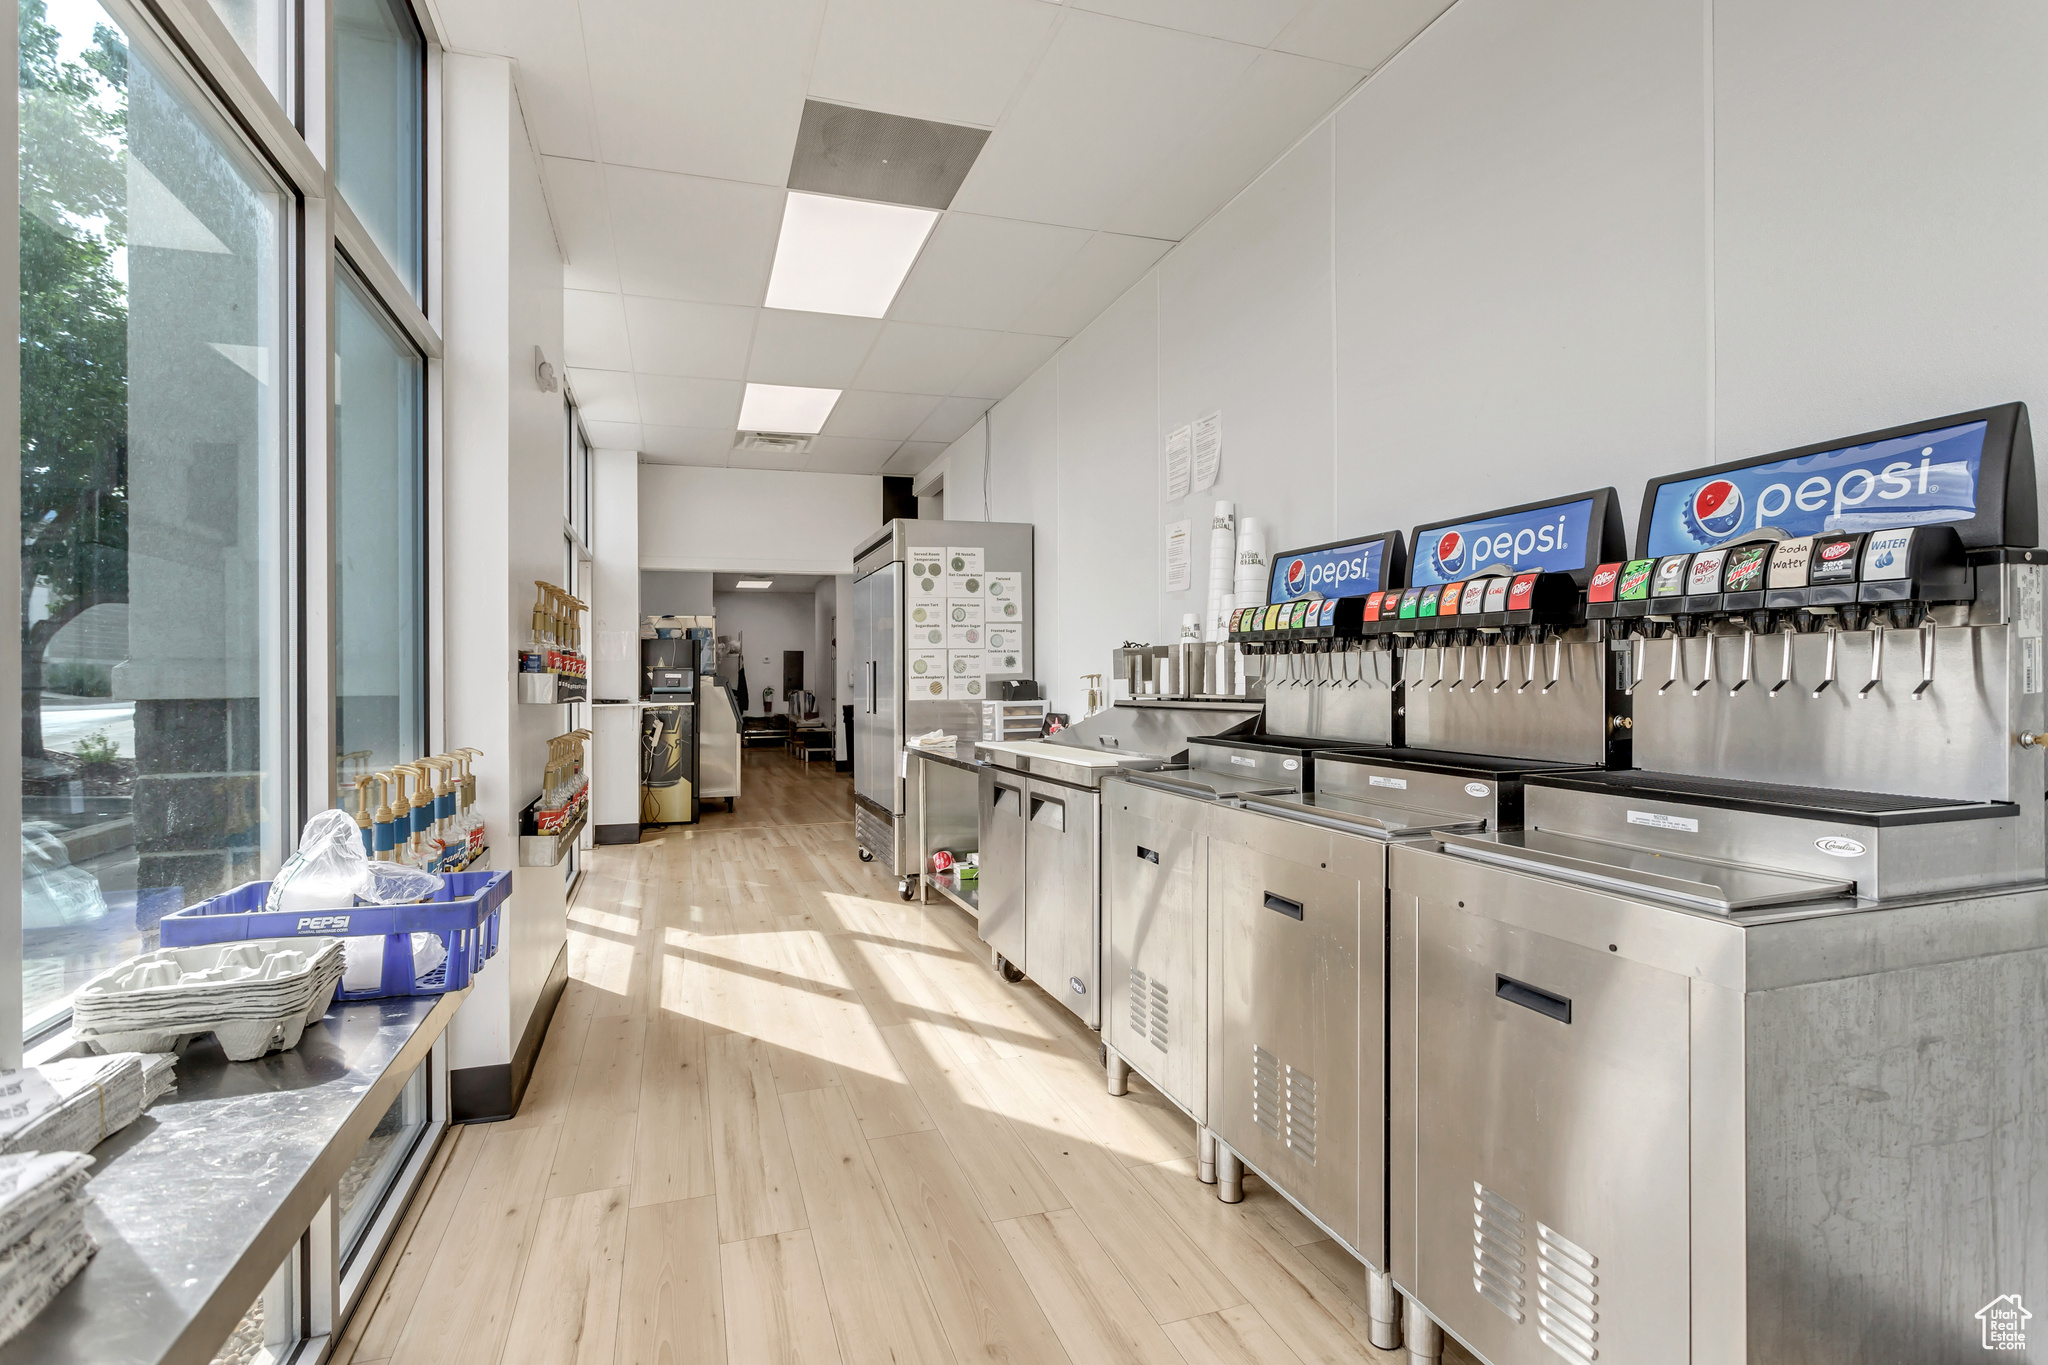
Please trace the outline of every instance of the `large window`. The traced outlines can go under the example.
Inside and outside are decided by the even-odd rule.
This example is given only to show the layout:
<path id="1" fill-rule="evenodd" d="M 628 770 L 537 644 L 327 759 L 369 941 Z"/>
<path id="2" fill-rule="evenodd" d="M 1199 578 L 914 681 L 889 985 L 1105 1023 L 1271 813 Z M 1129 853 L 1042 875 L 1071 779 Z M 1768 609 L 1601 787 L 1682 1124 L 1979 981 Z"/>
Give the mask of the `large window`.
<path id="1" fill-rule="evenodd" d="M 285 98 L 288 45 L 287 8 L 283 0 L 210 0 L 210 4 L 270 90 L 281 101 Z"/>
<path id="2" fill-rule="evenodd" d="M 335 175 L 342 194 L 408 287 L 419 293 L 423 279 L 424 201 L 424 43 L 410 12 L 399 0 L 334 0 L 336 122 Z"/>
<path id="3" fill-rule="evenodd" d="M 424 427 L 426 370 L 422 358 L 348 270 L 337 272 L 335 394 L 336 699 L 337 774 L 348 808 L 354 809 L 351 792 L 358 777 L 416 758 L 426 750 L 425 671 L 426 611 Z"/>
<path id="4" fill-rule="evenodd" d="M 283 851 L 285 627 L 283 604 L 283 255 L 287 197 L 181 80 L 155 40 L 89 0 L 20 0 L 20 118 L 23 893 L 25 1025 L 59 1012 L 84 978 L 153 943 L 162 914 L 272 870 Z"/>

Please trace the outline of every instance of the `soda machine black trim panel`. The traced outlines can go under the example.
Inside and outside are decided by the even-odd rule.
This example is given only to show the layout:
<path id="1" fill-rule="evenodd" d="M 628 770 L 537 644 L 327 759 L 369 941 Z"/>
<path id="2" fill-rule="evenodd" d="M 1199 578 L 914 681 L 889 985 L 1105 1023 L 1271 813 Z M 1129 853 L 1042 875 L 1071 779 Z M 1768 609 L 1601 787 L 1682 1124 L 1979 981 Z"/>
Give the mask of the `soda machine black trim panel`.
<path id="1" fill-rule="evenodd" d="M 1376 542 L 1383 543 L 1380 582 L 1359 586 L 1355 592 L 1345 591 L 1337 596 L 1366 596 L 1375 591 L 1405 587 L 1407 565 L 1403 535 L 1398 529 L 1360 537 L 1349 537 L 1317 545 L 1290 549 L 1274 556 L 1269 563 L 1266 605 L 1277 605 L 1282 600 L 1273 595 L 1274 578 L 1283 562 L 1298 557 L 1338 550 L 1362 549 Z"/>
<path id="2" fill-rule="evenodd" d="M 1419 558 L 1428 533 L 1471 522 L 1516 515 L 1591 500 L 1593 504 L 1588 517 L 1589 530 L 1584 565 L 1569 571 L 1576 585 L 1583 591 L 1600 563 L 1626 558 L 1627 535 L 1621 520 L 1616 493 L 1612 486 L 1500 508 L 1469 513 L 1415 526 L 1410 533 L 1409 544 Z"/>
<path id="3" fill-rule="evenodd" d="M 1634 541 L 1636 558 L 1651 558 L 1648 548 L 1659 490 L 1668 485 L 1982 421 L 1986 424 L 1975 517 L 1947 523 L 1957 530 L 1966 549 L 2035 545 L 2039 542 L 2038 510 L 2029 417 L 2025 403 L 2016 402 L 1841 438 L 1659 477 L 1646 485 Z"/>

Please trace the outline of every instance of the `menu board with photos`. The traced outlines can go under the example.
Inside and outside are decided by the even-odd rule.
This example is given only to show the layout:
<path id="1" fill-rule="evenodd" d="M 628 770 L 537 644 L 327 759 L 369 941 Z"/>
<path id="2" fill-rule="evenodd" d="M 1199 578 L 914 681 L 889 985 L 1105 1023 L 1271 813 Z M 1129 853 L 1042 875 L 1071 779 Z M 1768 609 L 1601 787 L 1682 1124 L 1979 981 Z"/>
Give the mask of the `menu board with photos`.
<path id="1" fill-rule="evenodd" d="M 945 593 L 949 600 L 968 598 L 980 600 L 983 596 L 985 589 L 984 576 L 978 572 L 973 573 L 947 574 L 945 581 Z"/>
<path id="2" fill-rule="evenodd" d="M 985 570 L 984 551 L 981 547 L 949 547 L 946 552 L 945 568 L 947 573 L 980 575 Z"/>

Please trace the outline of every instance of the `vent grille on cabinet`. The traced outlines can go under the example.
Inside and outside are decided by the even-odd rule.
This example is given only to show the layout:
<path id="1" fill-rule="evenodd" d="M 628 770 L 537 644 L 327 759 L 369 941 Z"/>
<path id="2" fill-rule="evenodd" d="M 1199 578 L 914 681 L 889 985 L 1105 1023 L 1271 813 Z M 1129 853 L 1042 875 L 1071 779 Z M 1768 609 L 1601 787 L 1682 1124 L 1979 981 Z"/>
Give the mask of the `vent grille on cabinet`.
<path id="1" fill-rule="evenodd" d="M 1253 1062 L 1253 1119 L 1257 1125 L 1277 1137 L 1281 1135 L 1283 1119 L 1283 1093 L 1282 1070 L 1277 1058 L 1255 1043 Z"/>
<path id="2" fill-rule="evenodd" d="M 1287 1143 L 1290 1149 L 1312 1165 L 1316 1159 L 1316 1081 L 1307 1074 L 1289 1066 L 1287 1070 Z"/>
<path id="3" fill-rule="evenodd" d="M 1512 1203 L 1475 1181 L 1474 1216 L 1473 1286 L 1479 1295 L 1517 1323 L 1524 1321 L 1524 1274 L 1526 1267 L 1525 1214 Z"/>
<path id="4" fill-rule="evenodd" d="M 1598 1291 L 1597 1258 L 1539 1221 L 1538 1262 L 1538 1334 L 1543 1343 L 1570 1362 L 1592 1362 L 1598 1358 Z"/>
<path id="5" fill-rule="evenodd" d="M 1169 1027 L 1168 988 L 1166 983 L 1153 977 L 1150 982 L 1149 1025 L 1148 1036 L 1153 1045 L 1162 1052 L 1167 1050 L 1169 1041 Z"/>

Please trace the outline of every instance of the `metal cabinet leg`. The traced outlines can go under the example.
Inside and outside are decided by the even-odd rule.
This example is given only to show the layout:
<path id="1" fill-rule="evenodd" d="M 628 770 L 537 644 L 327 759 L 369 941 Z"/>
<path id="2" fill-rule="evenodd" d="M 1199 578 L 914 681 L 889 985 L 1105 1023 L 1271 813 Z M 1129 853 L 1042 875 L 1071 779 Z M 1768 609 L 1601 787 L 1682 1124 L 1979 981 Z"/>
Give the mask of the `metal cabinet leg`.
<path id="1" fill-rule="evenodd" d="M 1131 1067 L 1112 1049 L 1107 1049 L 1106 1054 L 1106 1067 L 1107 1093 L 1112 1096 L 1119 1097 L 1128 1095 Z"/>
<path id="2" fill-rule="evenodd" d="M 1197 1156 L 1198 1180 L 1202 1183 L 1212 1185 L 1217 1184 L 1217 1142 L 1213 1132 L 1204 1126 L 1197 1129 Z"/>
<path id="3" fill-rule="evenodd" d="M 1441 1329 L 1417 1301 L 1411 1296 L 1405 1298 L 1403 1328 L 1410 1365 L 1436 1365 L 1442 1358 L 1443 1342 Z"/>
<path id="4" fill-rule="evenodd" d="M 1243 1165 L 1237 1154 L 1219 1140 L 1216 1144 L 1216 1166 L 1218 1198 L 1223 1202 L 1233 1204 L 1243 1201 Z"/>
<path id="5" fill-rule="evenodd" d="M 1400 1318 L 1403 1298 L 1387 1274 L 1368 1268 L 1369 1341 L 1376 1349 L 1392 1351 L 1399 1348 L 1402 1342 Z"/>

